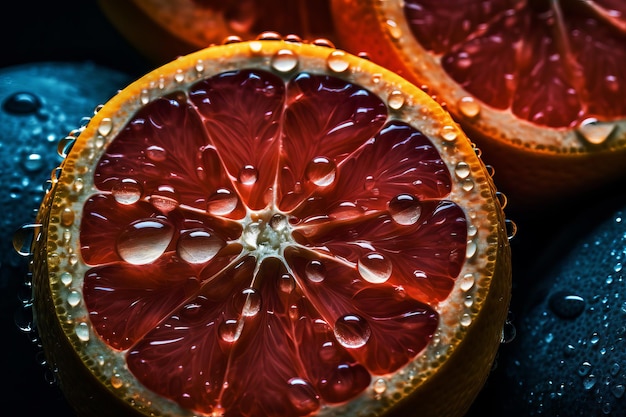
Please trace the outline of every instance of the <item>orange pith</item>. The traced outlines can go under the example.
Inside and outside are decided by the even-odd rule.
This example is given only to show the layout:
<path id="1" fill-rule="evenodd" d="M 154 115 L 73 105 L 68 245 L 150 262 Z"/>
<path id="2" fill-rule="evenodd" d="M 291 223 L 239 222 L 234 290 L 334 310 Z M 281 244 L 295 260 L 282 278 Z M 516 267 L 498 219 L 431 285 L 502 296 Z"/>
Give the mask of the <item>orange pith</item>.
<path id="1" fill-rule="evenodd" d="M 608 1 L 582 2 L 572 5 L 563 2 L 521 1 L 456 2 L 410 1 L 334 0 L 333 9 L 340 46 L 350 51 L 365 51 L 376 62 L 397 72 L 417 85 L 423 86 L 446 107 L 467 133 L 482 149 L 484 159 L 496 167 L 498 186 L 519 206 L 533 206 L 584 191 L 626 175 L 623 168 L 626 159 L 626 109 L 622 94 L 626 76 L 621 64 L 626 56 L 626 11 L 621 3 Z"/>
<path id="2" fill-rule="evenodd" d="M 497 349 L 509 302 L 510 260 L 504 220 L 492 180 L 473 147 L 446 112 L 422 91 L 377 65 L 335 49 L 295 42 L 257 40 L 213 47 L 180 58 L 152 72 L 124 89 L 94 115 L 53 177 L 54 188 L 46 195 L 38 218 L 43 230 L 35 245 L 33 264 L 36 314 L 46 351 L 71 402 L 81 414 L 98 416 L 133 411 L 138 415 L 193 416 L 304 415 L 378 415 L 419 401 L 425 415 L 463 415 L 485 380 Z"/>

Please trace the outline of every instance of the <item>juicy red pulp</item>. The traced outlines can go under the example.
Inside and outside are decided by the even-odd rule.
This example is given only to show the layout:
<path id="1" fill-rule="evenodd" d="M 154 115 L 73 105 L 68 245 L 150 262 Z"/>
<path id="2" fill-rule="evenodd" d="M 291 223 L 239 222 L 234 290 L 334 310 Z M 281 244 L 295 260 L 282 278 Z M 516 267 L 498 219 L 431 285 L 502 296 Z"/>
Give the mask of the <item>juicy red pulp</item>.
<path id="1" fill-rule="evenodd" d="M 507 0 L 472 1 L 407 0 L 403 9 L 414 35 L 425 48 L 440 56 L 443 67 L 449 75 L 470 93 L 495 109 L 509 109 L 519 117 L 541 125 L 556 127 L 576 126 L 585 119 L 611 120 L 626 117 L 626 104 L 622 92 L 626 82 L 626 8 L 624 1 L 602 0 L 587 2 Z"/>
<path id="2" fill-rule="evenodd" d="M 445 199 L 451 189 L 451 176 L 437 151 L 425 135 L 405 123 L 389 119 L 384 102 L 367 90 L 334 77 L 298 73 L 287 82 L 260 69 L 221 73 L 191 86 L 189 91 L 154 100 L 140 110 L 109 145 L 97 166 L 93 181 L 101 192 L 90 197 L 84 205 L 80 236 L 81 256 L 92 268 L 85 274 L 83 294 L 95 330 L 112 348 L 126 351 L 128 367 L 146 387 L 192 410 L 207 413 L 224 411 L 226 416 L 295 416 L 312 414 L 324 404 L 349 401 L 369 386 L 372 376 L 389 374 L 404 366 L 425 348 L 439 325 L 434 305 L 448 296 L 466 257 L 467 221 L 461 208 Z"/>

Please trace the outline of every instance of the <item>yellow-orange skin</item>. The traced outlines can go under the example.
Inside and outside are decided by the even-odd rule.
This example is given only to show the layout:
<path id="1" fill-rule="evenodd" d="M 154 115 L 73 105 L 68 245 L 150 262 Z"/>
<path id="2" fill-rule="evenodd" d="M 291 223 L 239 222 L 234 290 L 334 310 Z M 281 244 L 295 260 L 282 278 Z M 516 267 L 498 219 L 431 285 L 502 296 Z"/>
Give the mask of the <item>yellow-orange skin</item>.
<path id="1" fill-rule="evenodd" d="M 447 109 L 473 142 L 482 150 L 482 160 L 494 167 L 497 174 L 494 178 L 499 190 L 506 194 L 512 206 L 519 210 L 539 208 L 569 200 L 588 194 L 598 187 L 623 184 L 626 179 L 626 119 L 615 120 L 616 128 L 605 143 L 597 145 L 587 144 L 573 128 L 553 128 L 537 125 L 518 119 L 509 112 L 496 110 L 483 103 L 481 113 L 474 117 L 466 117 L 458 108 L 454 101 L 463 96 L 471 96 L 447 76 L 437 60 L 424 50 L 408 29 L 399 1 L 382 2 L 377 0 L 332 0 L 332 12 L 337 33 L 338 45 L 352 53 L 366 52 L 373 61 L 401 75 L 418 86 L 424 86 L 441 103 L 445 103 Z M 387 18 L 382 8 L 383 3 L 394 12 L 398 27 L 402 27 L 400 38 L 395 38 L 387 25 Z M 574 145 L 559 145 L 574 142 Z"/>
<path id="2" fill-rule="evenodd" d="M 42 224 L 41 235 L 34 244 L 32 266 L 36 322 L 48 361 L 56 372 L 60 385 L 71 404 L 82 417 L 99 417 L 150 416 L 153 410 L 131 405 L 132 400 L 121 400 L 121 391 L 112 388 L 109 380 L 98 378 L 94 372 L 95 364 L 86 362 L 80 351 L 82 345 L 76 337 L 56 280 L 56 288 L 52 282 L 63 270 L 57 260 L 51 261 L 62 240 L 60 233 L 63 208 L 75 201 L 76 197 L 70 190 L 75 177 L 74 166 L 86 153 L 102 119 L 126 112 L 126 102 L 136 103 L 143 86 L 165 75 L 172 76 L 179 68 L 193 68 L 199 58 L 217 61 L 229 56 L 250 54 L 248 42 L 221 47 L 211 48 L 181 58 L 147 75 L 123 90 L 101 109 L 82 133 L 64 163 L 60 177 L 42 203 L 37 222 Z M 508 311 L 511 293 L 511 256 L 504 219 L 493 182 L 463 132 L 459 129 L 455 152 L 471 161 L 473 174 L 480 185 L 479 197 L 482 202 L 475 220 L 478 226 L 489 225 L 478 231 L 485 236 L 480 250 L 485 266 L 478 271 L 481 275 L 476 292 L 471 325 L 462 328 L 456 323 L 443 323 L 459 329 L 457 333 L 450 335 L 450 349 L 429 372 L 428 376 L 413 385 L 406 385 L 405 392 L 396 397 L 383 397 L 377 404 L 376 409 L 362 409 L 365 415 L 384 415 L 432 417 L 460 417 L 466 413 L 488 377 L 501 340 L 501 335 Z M 431 116 L 446 125 L 452 121 L 446 113 L 421 91 L 398 76 L 372 63 L 347 54 L 344 58 L 354 67 L 367 74 L 382 74 L 391 84 L 399 86 L 414 99 L 431 110 Z M 290 48 L 302 56 L 324 59 L 334 50 L 330 48 L 279 41 L 261 42 L 266 56 L 271 56 L 281 48 Z M 251 57 L 250 63 L 263 61 L 263 57 Z M 361 400 L 357 397 L 354 401 L 359 405 Z"/>

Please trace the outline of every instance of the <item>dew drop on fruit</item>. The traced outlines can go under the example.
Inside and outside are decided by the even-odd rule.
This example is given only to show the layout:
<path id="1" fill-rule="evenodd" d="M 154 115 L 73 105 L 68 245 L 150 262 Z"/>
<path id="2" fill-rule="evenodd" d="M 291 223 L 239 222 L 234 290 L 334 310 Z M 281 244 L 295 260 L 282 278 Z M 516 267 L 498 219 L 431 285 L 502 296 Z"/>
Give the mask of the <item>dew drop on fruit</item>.
<path id="1" fill-rule="evenodd" d="M 128 228 L 121 233 L 117 241 L 117 252 L 123 260 L 131 264 L 138 265 L 148 264 L 156 260 L 165 252 L 173 237 L 174 229 L 169 223 L 163 220 L 155 218 L 148 218 L 131 223 Z"/>
<path id="2" fill-rule="evenodd" d="M 150 203 L 157 209 L 164 213 L 168 213 L 177 208 L 179 204 L 179 198 L 178 194 L 172 186 L 166 185 L 162 185 L 152 192 L 149 198 Z"/>
<path id="3" fill-rule="evenodd" d="M 213 235 L 207 231 L 201 230 L 196 230 L 183 234 L 179 239 L 177 245 L 177 253 L 180 258 L 191 264 L 199 264 L 207 262 L 213 258 L 225 246 L 225 242 L 217 236 Z"/>
<path id="4" fill-rule="evenodd" d="M 349 63 L 346 57 L 345 52 L 336 50 L 329 54 L 327 60 L 327 64 L 330 70 L 339 73 L 346 71 L 349 67 Z"/>
<path id="5" fill-rule="evenodd" d="M 22 256 L 28 256 L 32 255 L 32 245 L 40 238 L 41 224 L 25 224 L 20 227 L 13 235 L 12 243 L 15 251 Z"/>
<path id="6" fill-rule="evenodd" d="M 291 378 L 288 382 L 287 396 L 290 402 L 296 411 L 298 415 L 308 415 L 319 409 L 320 405 L 320 399 L 319 395 L 308 381 L 300 378 Z"/>
<path id="7" fill-rule="evenodd" d="M 326 269 L 324 265 L 321 261 L 317 260 L 312 260 L 305 266 L 305 275 L 307 279 L 313 282 L 318 283 L 322 282 L 326 276 Z"/>
<path id="8" fill-rule="evenodd" d="M 378 284 L 386 282 L 390 277 L 392 273 L 392 265 L 390 261 L 381 254 L 376 252 L 371 252 L 359 258 L 357 266 L 359 273 L 364 280 L 374 284 Z"/>
<path id="9" fill-rule="evenodd" d="M 76 137 L 70 135 L 63 138 L 58 142 L 57 147 L 57 151 L 58 155 L 64 158 L 68 155 L 72 148 L 76 140 Z"/>
<path id="10" fill-rule="evenodd" d="M 371 330 L 367 322 L 361 317 L 355 314 L 349 314 L 341 317 L 335 322 L 334 330 L 334 334 L 338 342 L 344 347 L 350 349 L 354 349 L 362 347 L 367 343 L 371 335 Z"/>
<path id="11" fill-rule="evenodd" d="M 272 58 L 271 62 L 271 66 L 277 71 L 282 72 L 289 72 L 293 70 L 297 67 L 298 63 L 298 58 L 295 52 L 287 49 L 282 49 L 277 52 Z"/>
<path id="12" fill-rule="evenodd" d="M 449 143 L 453 142 L 457 139 L 458 135 L 456 130 L 453 126 L 447 125 L 441 128 L 440 134 L 443 140 Z"/>
<path id="13" fill-rule="evenodd" d="M 466 327 L 470 325 L 472 321 L 472 317 L 468 313 L 464 313 L 461 317 L 460 320 L 460 324 L 464 327 Z"/>
<path id="14" fill-rule="evenodd" d="M 79 303 L 80 305 L 81 298 L 80 293 L 76 291 L 72 291 L 68 294 L 67 299 L 67 303 L 72 307 L 76 307 Z"/>
<path id="15" fill-rule="evenodd" d="M 185 78 L 185 74 L 183 72 L 180 68 L 176 70 L 174 77 L 174 81 L 178 83 L 182 83 L 183 82 Z"/>
<path id="16" fill-rule="evenodd" d="M 140 91 L 139 99 L 141 104 L 144 105 L 148 104 L 150 101 L 150 94 L 149 90 L 145 89 L 144 89 Z"/>
<path id="17" fill-rule="evenodd" d="M 87 323 L 82 322 L 77 325 L 75 329 L 75 333 L 79 340 L 86 342 L 90 340 L 89 329 Z"/>
<path id="18" fill-rule="evenodd" d="M 459 179 L 463 179 L 467 178 L 470 174 L 471 170 L 469 165 L 467 162 L 461 161 L 456 164 L 455 169 L 455 174 Z"/>
<path id="19" fill-rule="evenodd" d="M 66 227 L 67 227 L 71 226 L 74 222 L 75 218 L 75 214 L 73 210 L 69 207 L 65 207 L 61 212 L 60 217 L 61 224 Z"/>
<path id="20" fill-rule="evenodd" d="M 462 291 L 468 291 L 474 286 L 475 280 L 474 275 L 471 273 L 466 273 L 460 280 L 459 285 Z"/>
<path id="21" fill-rule="evenodd" d="M 584 141 L 591 145 L 600 145 L 606 142 L 616 129 L 616 123 L 605 123 L 597 121 L 596 119 L 591 118 L 583 121 L 578 128 L 577 132 Z"/>
<path id="22" fill-rule="evenodd" d="M 238 180 L 241 184 L 246 185 L 252 185 L 257 182 L 258 176 L 258 170 L 252 165 L 245 165 L 239 172 L 238 176 Z"/>
<path id="23" fill-rule="evenodd" d="M 388 205 L 389 214 L 395 222 L 401 225 L 413 225 L 419 220 L 422 210 L 422 206 L 418 199 L 411 195 L 407 194 L 399 194 L 391 199 Z"/>
<path id="24" fill-rule="evenodd" d="M 460 99 L 458 103 L 458 108 L 462 115 L 468 118 L 474 118 L 480 113 L 481 109 L 480 105 L 474 98 L 469 96 L 465 96 Z"/>
<path id="25" fill-rule="evenodd" d="M 573 319 L 579 316 L 584 310 L 586 306 L 585 300 L 580 296 L 564 291 L 558 291 L 549 296 L 548 305 L 551 311 L 559 317 L 563 319 Z"/>
<path id="26" fill-rule="evenodd" d="M 130 205 L 136 203 L 140 199 L 143 192 L 142 186 L 134 179 L 126 178 L 118 181 L 112 186 L 111 192 L 116 202 L 120 204 L 126 205 Z"/>
<path id="27" fill-rule="evenodd" d="M 390 19 L 385 22 L 387 23 L 386 24 L 387 30 L 391 37 L 397 40 L 401 38 L 402 36 L 402 31 L 398 25 L 396 21 Z"/>
<path id="28" fill-rule="evenodd" d="M 379 378 L 374 381 L 373 386 L 373 390 L 376 395 L 382 395 L 387 389 L 387 383 L 383 378 Z"/>
<path id="29" fill-rule="evenodd" d="M 111 132 L 113 127 L 113 123 L 112 119 L 108 118 L 103 118 L 100 122 L 99 126 L 98 127 L 98 133 L 101 135 L 106 137 Z"/>
<path id="30" fill-rule="evenodd" d="M 228 343 L 232 343 L 236 342 L 239 338 L 241 334 L 242 327 L 237 319 L 226 319 L 219 324 L 218 331 L 219 337 L 224 341 Z"/>
<path id="31" fill-rule="evenodd" d="M 280 290 L 286 294 L 290 294 L 295 288 L 295 281 L 292 275 L 288 273 L 284 273 L 286 274 L 281 275 L 278 285 Z"/>
<path id="32" fill-rule="evenodd" d="M 399 91 L 395 90 L 390 93 L 388 97 L 388 104 L 391 109 L 398 110 L 405 104 L 405 98 L 403 93 Z"/>
<path id="33" fill-rule="evenodd" d="M 241 293 L 237 294 L 236 302 L 241 312 L 244 317 L 254 317 L 260 312 L 261 308 L 262 300 L 259 291 L 254 288 L 245 288 Z"/>
<path id="34" fill-rule="evenodd" d="M 146 156 L 152 161 L 156 162 L 160 162 L 164 161 L 167 157 L 167 151 L 163 148 L 159 146 L 153 145 L 149 146 L 146 150 Z"/>
<path id="35" fill-rule="evenodd" d="M 221 188 L 216 191 L 209 199 L 207 204 L 207 208 L 208 212 L 214 215 L 227 215 L 233 212 L 237 206 L 238 202 L 238 196 L 230 190 L 225 188 Z"/>
<path id="36" fill-rule="evenodd" d="M 123 385 L 123 380 L 119 374 L 115 374 L 111 376 L 110 381 L 112 387 L 116 389 L 118 389 L 122 387 Z"/>
<path id="37" fill-rule="evenodd" d="M 334 162 L 325 157 L 316 157 L 307 164 L 305 174 L 307 179 L 318 186 L 324 187 L 334 183 L 336 176 L 336 166 Z"/>
<path id="38" fill-rule="evenodd" d="M 24 115 L 36 113 L 42 106 L 42 102 L 35 94 L 27 92 L 16 92 L 7 97 L 3 103 L 2 108 L 8 113 L 19 115 Z"/>
<path id="39" fill-rule="evenodd" d="M 67 287 L 68 287 L 72 284 L 73 278 L 72 276 L 68 271 L 61 273 L 60 278 L 61 283 Z"/>

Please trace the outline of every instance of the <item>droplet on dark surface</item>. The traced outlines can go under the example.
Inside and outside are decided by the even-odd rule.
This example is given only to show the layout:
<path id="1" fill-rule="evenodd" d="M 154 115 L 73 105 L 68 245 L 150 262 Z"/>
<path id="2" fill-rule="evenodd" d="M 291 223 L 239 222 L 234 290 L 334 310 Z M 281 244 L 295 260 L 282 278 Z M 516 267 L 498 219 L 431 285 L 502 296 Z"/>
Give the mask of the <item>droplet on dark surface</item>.
<path id="1" fill-rule="evenodd" d="M 573 319 L 579 316 L 584 311 L 586 304 L 585 300 L 580 296 L 572 294 L 566 291 L 558 291 L 550 296 L 548 302 L 549 307 L 552 312 L 561 318 L 566 319 Z"/>
<path id="2" fill-rule="evenodd" d="M 2 105 L 3 110 L 9 113 L 26 115 L 35 113 L 42 107 L 42 103 L 39 97 L 34 94 L 27 92 L 16 92 L 7 97 L 4 101 Z"/>

